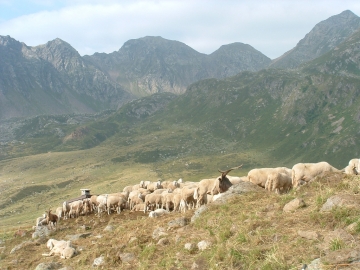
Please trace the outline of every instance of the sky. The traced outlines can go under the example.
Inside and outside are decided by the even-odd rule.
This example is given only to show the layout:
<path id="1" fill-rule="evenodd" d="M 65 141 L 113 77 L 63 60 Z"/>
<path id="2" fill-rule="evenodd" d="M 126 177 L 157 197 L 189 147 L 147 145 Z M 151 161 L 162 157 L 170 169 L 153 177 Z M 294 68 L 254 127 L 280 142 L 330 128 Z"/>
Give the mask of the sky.
<path id="1" fill-rule="evenodd" d="M 350 10 L 360 17 L 360 0 L 200 0 L 64 0 L 60 1 L 56 0 L 0 0 L 0 36 L 9 36 L 30 46 L 35 46 L 43 44 L 56 38 L 66 41 L 82 55 L 91 55 L 97 52 L 109 53 L 119 50 L 126 41 L 147 36 L 160 36 L 166 39 L 179 41 L 191 47 L 201 53 L 210 54 L 223 45 L 239 42 L 250 45 L 270 58 L 275 59 L 291 49 L 318 23 L 345 10 Z"/>

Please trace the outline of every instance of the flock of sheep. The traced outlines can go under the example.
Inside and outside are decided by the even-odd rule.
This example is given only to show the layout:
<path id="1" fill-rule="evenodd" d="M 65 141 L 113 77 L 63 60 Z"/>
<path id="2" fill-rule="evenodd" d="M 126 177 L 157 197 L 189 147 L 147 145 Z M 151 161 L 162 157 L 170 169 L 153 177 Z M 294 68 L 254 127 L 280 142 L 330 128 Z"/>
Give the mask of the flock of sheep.
<path id="1" fill-rule="evenodd" d="M 305 184 L 317 176 L 325 172 L 343 172 L 349 174 L 357 175 L 360 170 L 360 159 L 351 159 L 347 167 L 341 170 L 337 169 L 326 162 L 312 163 L 299 163 L 294 165 L 292 169 L 284 167 L 253 169 L 248 172 L 247 176 L 239 177 L 228 176 L 229 172 L 242 166 L 235 167 L 225 171 L 219 171 L 221 174 L 218 178 L 204 179 L 199 182 L 183 182 L 181 178 L 176 181 L 160 181 L 154 182 L 146 181 L 142 181 L 138 184 L 131 186 L 126 186 L 122 192 L 98 195 L 93 195 L 89 198 L 70 202 L 65 201 L 62 206 L 56 209 L 56 214 L 52 214 L 50 210 L 46 212 L 46 216 L 36 219 L 36 226 L 47 224 L 51 226 L 56 226 L 58 219 L 76 218 L 80 215 L 87 215 L 93 213 L 100 215 L 105 211 L 109 216 L 113 211 L 119 213 L 123 210 L 150 212 L 148 217 L 156 217 L 174 211 L 184 212 L 189 209 L 197 208 L 204 204 L 215 200 L 219 197 L 233 185 L 243 181 L 249 181 L 269 191 L 273 191 L 280 194 L 288 192 L 291 188 Z"/>
<path id="2" fill-rule="evenodd" d="M 324 172 L 342 172 L 347 174 L 356 175 L 360 172 L 360 159 L 352 159 L 344 169 L 340 170 L 337 169 L 326 162 L 312 163 L 299 163 L 294 165 L 291 169 L 284 167 L 253 169 L 248 172 L 247 176 L 239 177 L 233 177 L 228 175 L 229 172 L 242 166 L 235 167 L 225 171 L 219 171 L 221 174 L 218 178 L 204 179 L 199 182 L 184 182 L 180 179 L 176 181 L 159 181 L 155 182 L 143 181 L 133 186 L 126 186 L 122 192 L 109 194 L 93 195 L 89 198 L 70 202 L 65 201 L 62 206 L 56 209 L 56 214 L 51 213 L 51 210 L 46 211 L 46 214 L 36 220 L 36 226 L 46 225 L 55 227 L 59 219 L 75 218 L 81 215 L 86 215 L 91 213 L 95 213 L 100 216 L 104 211 L 109 215 L 114 211 L 120 214 L 123 209 L 129 209 L 132 211 L 150 211 L 149 217 L 154 218 L 169 213 L 171 210 L 183 212 L 190 208 L 196 208 L 215 200 L 225 192 L 233 185 L 243 181 L 248 181 L 264 188 L 269 191 L 273 191 L 280 194 L 288 192 L 292 188 L 305 184 Z M 62 258 L 66 259 L 71 258 L 76 255 L 77 251 L 70 241 L 50 239 L 46 242 L 50 252 L 41 255 L 46 256 L 58 255 Z"/>

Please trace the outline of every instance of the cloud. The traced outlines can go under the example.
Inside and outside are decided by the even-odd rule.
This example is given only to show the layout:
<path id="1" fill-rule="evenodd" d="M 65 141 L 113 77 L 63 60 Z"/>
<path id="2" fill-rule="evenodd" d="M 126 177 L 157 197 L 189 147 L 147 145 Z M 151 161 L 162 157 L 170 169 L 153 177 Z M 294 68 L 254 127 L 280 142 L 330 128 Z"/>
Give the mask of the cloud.
<path id="1" fill-rule="evenodd" d="M 222 45 L 237 42 L 247 43 L 271 58 L 275 58 L 294 47 L 298 41 L 302 38 L 319 22 L 348 9 L 352 10 L 356 14 L 360 12 L 360 5 L 355 1 L 306 1 L 267 1 L 263 0 L 255 1 L 219 1 L 211 0 L 183 1 L 177 0 L 139 1 L 87 0 L 59 1 L 34 0 L 30 2 L 37 8 L 33 13 L 15 17 L 11 19 L 0 21 L 0 35 L 8 35 L 31 46 L 35 46 L 56 38 L 60 38 L 69 43 L 83 55 L 98 52 L 104 52 L 109 53 L 119 49 L 127 40 L 139 38 L 145 36 L 162 36 L 163 38 L 180 41 L 200 52 L 210 54 Z M 7 1 L 0 0 L 0 6 Z"/>

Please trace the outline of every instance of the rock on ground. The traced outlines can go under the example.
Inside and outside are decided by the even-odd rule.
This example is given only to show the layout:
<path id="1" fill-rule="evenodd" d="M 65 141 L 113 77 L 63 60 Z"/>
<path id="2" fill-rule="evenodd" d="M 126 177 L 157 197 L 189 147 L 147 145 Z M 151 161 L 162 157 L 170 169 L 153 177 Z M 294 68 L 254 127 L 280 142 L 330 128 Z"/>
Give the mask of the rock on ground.
<path id="1" fill-rule="evenodd" d="M 327 212 L 325 211 L 330 211 L 335 207 L 349 207 L 347 208 L 354 207 L 359 208 L 360 206 L 360 200 L 359 196 L 350 194 L 339 194 L 331 197 L 327 199 L 327 200 L 320 210 L 320 211 Z"/>
<path id="2" fill-rule="evenodd" d="M 306 204 L 303 199 L 299 198 L 295 198 L 284 206 L 283 211 L 286 212 L 292 212 L 297 210 L 298 209 L 306 206 Z"/>
<path id="3" fill-rule="evenodd" d="M 59 269 L 63 266 L 59 263 L 54 262 L 50 262 L 48 263 L 41 263 L 34 269 L 37 270 L 52 270 Z"/>
<path id="4" fill-rule="evenodd" d="M 201 241 L 197 244 L 198 249 L 201 251 L 202 251 L 209 248 L 211 245 L 212 244 L 208 241 L 205 240 Z"/>

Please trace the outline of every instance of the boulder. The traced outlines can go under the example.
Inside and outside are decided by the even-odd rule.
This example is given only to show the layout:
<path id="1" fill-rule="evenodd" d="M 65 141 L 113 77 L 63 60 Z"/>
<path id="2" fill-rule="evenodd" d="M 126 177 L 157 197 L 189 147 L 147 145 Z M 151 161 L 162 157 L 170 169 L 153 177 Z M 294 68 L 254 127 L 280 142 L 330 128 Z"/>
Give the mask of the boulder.
<path id="1" fill-rule="evenodd" d="M 136 256 L 132 253 L 119 253 L 119 256 L 122 262 L 125 263 L 130 263 L 136 260 Z"/>
<path id="2" fill-rule="evenodd" d="M 34 234 L 33 232 L 32 237 L 33 239 L 40 238 L 48 238 L 52 233 L 53 235 L 53 231 L 49 230 L 47 226 L 36 226 L 35 229 Z"/>
<path id="3" fill-rule="evenodd" d="M 335 207 L 347 207 L 349 208 L 354 207 L 359 208 L 360 206 L 360 200 L 359 196 L 350 194 L 339 194 L 331 197 L 327 199 L 327 200 L 320 210 L 321 211 L 323 212 L 330 211 Z"/>
<path id="4" fill-rule="evenodd" d="M 189 224 L 190 220 L 188 218 L 184 217 L 179 217 L 181 218 L 178 218 L 169 222 L 168 224 L 168 228 L 176 228 L 183 227 Z"/>
<path id="5" fill-rule="evenodd" d="M 284 206 L 283 211 L 286 212 L 291 212 L 295 211 L 300 208 L 305 207 L 306 205 L 303 199 L 299 198 L 295 198 Z"/>
<path id="6" fill-rule="evenodd" d="M 52 270 L 59 269 L 63 266 L 59 263 L 55 262 L 49 262 L 47 263 L 41 263 L 34 269 L 37 270 Z"/>

